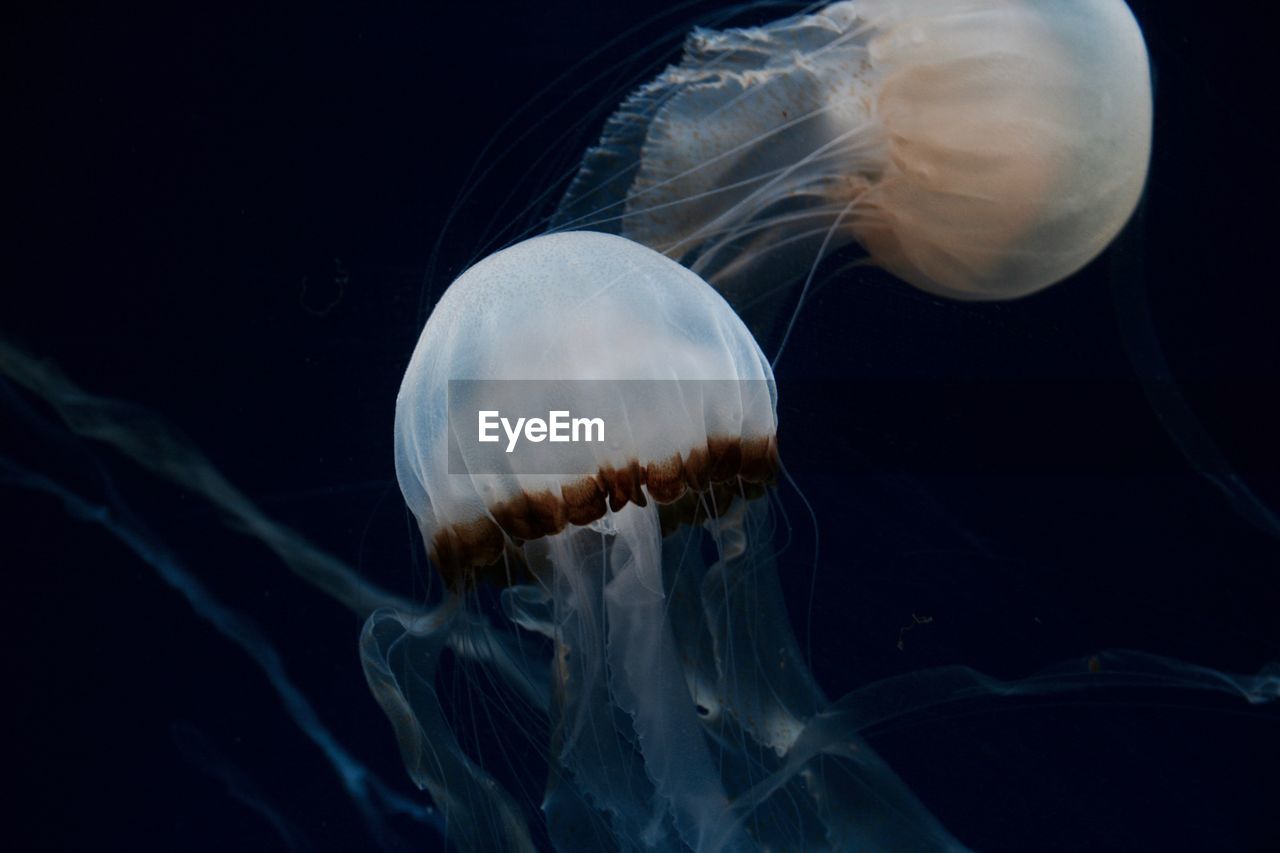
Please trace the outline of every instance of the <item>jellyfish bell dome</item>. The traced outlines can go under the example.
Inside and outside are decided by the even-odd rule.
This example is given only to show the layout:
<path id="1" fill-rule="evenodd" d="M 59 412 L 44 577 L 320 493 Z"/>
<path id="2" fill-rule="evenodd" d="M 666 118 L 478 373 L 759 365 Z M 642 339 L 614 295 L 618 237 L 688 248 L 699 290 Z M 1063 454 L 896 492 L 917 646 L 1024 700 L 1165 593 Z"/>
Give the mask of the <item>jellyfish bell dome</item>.
<path id="1" fill-rule="evenodd" d="M 725 300 L 695 274 L 654 251 L 621 237 L 593 232 L 567 232 L 536 237 L 491 255 L 466 271 L 446 290 L 423 330 L 398 394 L 395 423 L 397 475 L 407 503 L 418 520 L 433 560 L 450 581 L 466 582 L 471 574 L 500 560 L 509 545 L 558 533 L 568 525 L 586 526 L 632 503 L 643 507 L 651 500 L 675 513 L 695 510 L 702 493 L 717 487 L 754 490 L 772 478 L 776 464 L 775 396 L 771 367 L 749 332 Z M 545 465 L 522 467 L 520 455 L 498 452 L 481 461 L 472 443 L 456 437 L 476 433 L 474 395 L 493 393 L 508 403 L 548 406 L 540 397 L 551 397 L 559 410 L 601 419 L 603 441 L 536 448 L 559 454 L 549 474 Z"/>
<path id="2" fill-rule="evenodd" d="M 819 257 L 853 241 L 861 244 L 873 262 L 919 288 L 962 299 L 1001 299 L 1027 295 L 1071 275 L 1104 249 L 1130 217 L 1145 183 L 1151 142 L 1152 106 L 1147 54 L 1139 27 L 1123 0 L 851 0 L 757 28 L 693 32 L 682 61 L 636 92 L 608 122 L 599 145 L 588 152 L 555 220 L 565 226 L 611 229 L 688 263 L 739 306 L 784 276 L 801 276 Z"/>
<path id="3" fill-rule="evenodd" d="M 1139 26 L 1121 0 L 969 0 L 872 0 L 857 5 L 882 30 L 868 45 L 869 60 L 881 76 L 876 110 L 889 140 L 888 165 L 861 200 L 856 235 L 878 263 L 914 285 L 960 298 L 1003 298 L 1031 293 L 1069 276 L 1102 251 L 1129 219 L 1145 183 L 1151 143 L 1152 107 L 1147 54 Z"/>

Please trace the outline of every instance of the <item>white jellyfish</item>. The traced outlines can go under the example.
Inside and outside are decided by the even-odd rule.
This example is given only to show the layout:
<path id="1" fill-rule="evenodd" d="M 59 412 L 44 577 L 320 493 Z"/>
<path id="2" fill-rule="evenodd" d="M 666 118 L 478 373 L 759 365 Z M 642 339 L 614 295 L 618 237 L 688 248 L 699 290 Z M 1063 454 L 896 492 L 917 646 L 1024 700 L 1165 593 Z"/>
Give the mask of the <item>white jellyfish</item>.
<path id="1" fill-rule="evenodd" d="M 567 232 L 538 237 L 503 250 L 469 269 L 447 289 L 425 326 L 401 386 L 396 412 L 396 464 L 401 490 L 447 588 L 440 604 L 429 612 L 384 606 L 367 620 L 361 644 L 366 677 L 393 727 L 411 776 L 442 809 L 451 841 L 468 850 L 732 850 L 963 850 L 859 734 L 869 726 L 944 703 L 990 696 L 1033 695 L 1111 685 L 1219 690 L 1259 702 L 1275 699 L 1278 681 L 1273 669 L 1245 679 L 1135 652 L 1109 653 L 1008 684 L 959 666 L 922 671 L 864 687 L 833 703 L 823 695 L 794 639 L 775 569 L 777 520 L 770 484 L 779 471 L 775 385 L 771 367 L 744 324 L 719 294 L 681 265 L 624 238 L 592 232 Z M 480 452 L 475 416 L 490 400 L 538 401 L 550 398 L 566 410 L 602 415 L 611 439 L 558 452 L 548 470 L 533 470 L 529 458 Z M 545 763 L 528 763 L 501 738 L 533 740 Z M 485 677 L 459 682 L 456 660 L 477 663 Z M 492 744 L 458 728 L 483 729 L 496 739 Z"/>
<path id="2" fill-rule="evenodd" d="M 500 600 L 507 620 L 549 641 L 550 652 L 503 656 L 506 679 L 547 721 L 548 780 L 542 805 L 547 831 L 559 849 L 902 849 L 948 849 L 957 845 L 840 716 L 824 717 L 827 705 L 792 637 L 773 570 L 772 526 L 765 486 L 777 471 L 775 396 L 771 368 L 753 338 L 723 298 L 694 274 L 656 252 L 616 236 L 581 232 L 542 236 L 499 252 L 469 270 L 447 290 L 427 323 L 401 386 L 396 416 L 397 476 L 430 553 L 453 591 L 442 609 L 425 618 L 382 609 L 369 620 L 363 645 L 370 684 L 392 721 L 414 777 L 433 792 L 460 844 L 469 849 L 518 849 L 533 846 L 518 804 L 458 746 L 435 692 L 436 667 L 445 643 L 486 648 L 495 629 L 468 596 L 478 579 L 508 585 Z M 469 450 L 451 450 L 465 426 L 456 415 L 461 381 L 555 383 L 571 409 L 599 414 L 616 436 L 591 450 L 587 474 L 528 474 L 513 465 L 485 469 Z"/>
<path id="3" fill-rule="evenodd" d="M 786 281 L 802 277 L 820 257 L 854 241 L 864 247 L 871 262 L 924 290 L 962 299 L 1005 299 L 1029 294 L 1070 276 L 1102 251 L 1128 221 L 1144 186 L 1151 144 L 1152 104 L 1147 54 L 1139 28 L 1123 0 L 852 0 L 760 27 L 692 33 L 681 62 L 635 92 L 608 122 L 599 145 L 589 151 L 554 220 L 556 227 L 613 231 L 663 252 L 697 271 L 743 310 Z"/>

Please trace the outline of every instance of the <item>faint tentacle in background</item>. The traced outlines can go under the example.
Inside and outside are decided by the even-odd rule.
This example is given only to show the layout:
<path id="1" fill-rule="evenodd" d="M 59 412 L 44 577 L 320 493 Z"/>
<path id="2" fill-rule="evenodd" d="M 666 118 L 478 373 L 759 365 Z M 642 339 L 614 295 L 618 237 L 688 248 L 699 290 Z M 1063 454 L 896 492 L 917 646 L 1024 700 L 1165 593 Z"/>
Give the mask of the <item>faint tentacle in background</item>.
<path id="1" fill-rule="evenodd" d="M 1253 491 L 1214 441 L 1194 412 L 1175 380 L 1158 339 L 1147 302 L 1144 264 L 1143 211 L 1141 206 L 1111 252 L 1112 295 L 1126 353 L 1141 382 L 1148 401 L 1166 432 L 1194 469 L 1216 486 L 1236 513 L 1262 532 L 1280 539 L 1280 516 Z"/>
<path id="2" fill-rule="evenodd" d="M 291 529 L 268 518 L 215 468 L 212 462 L 180 432 L 153 413 L 137 405 L 101 397 L 81 390 L 51 362 L 39 360 L 0 338 L 0 372 L 51 406 L 72 433 L 106 444 L 153 473 L 203 497 L 224 513 L 229 523 L 265 544 L 298 576 L 364 617 L 380 606 L 412 611 L 414 604 L 359 577 L 350 567 Z"/>

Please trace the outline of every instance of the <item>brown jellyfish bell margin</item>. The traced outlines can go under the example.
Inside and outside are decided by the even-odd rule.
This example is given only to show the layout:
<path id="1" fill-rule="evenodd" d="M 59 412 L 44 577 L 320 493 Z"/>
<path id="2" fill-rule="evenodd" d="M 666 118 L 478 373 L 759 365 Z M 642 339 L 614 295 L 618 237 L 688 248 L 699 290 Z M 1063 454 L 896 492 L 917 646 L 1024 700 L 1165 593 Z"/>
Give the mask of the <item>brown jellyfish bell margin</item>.
<path id="1" fill-rule="evenodd" d="M 488 515 L 450 525 L 430 534 L 428 556 L 450 589 L 460 593 L 479 581 L 505 587 L 529 579 L 529 564 L 523 559 L 523 543 L 562 532 L 568 525 L 585 527 L 631 503 L 644 508 L 652 499 L 658 506 L 664 536 L 683 524 L 697 524 L 717 514 L 717 507 L 727 508 L 736 495 L 748 500 L 763 495 L 767 487 L 775 482 L 779 464 L 776 436 L 752 439 L 711 436 L 704 447 L 660 461 L 643 463 L 634 459 L 626 466 L 605 468 L 559 487 L 558 495 L 549 490 L 521 494 L 489 508 Z"/>

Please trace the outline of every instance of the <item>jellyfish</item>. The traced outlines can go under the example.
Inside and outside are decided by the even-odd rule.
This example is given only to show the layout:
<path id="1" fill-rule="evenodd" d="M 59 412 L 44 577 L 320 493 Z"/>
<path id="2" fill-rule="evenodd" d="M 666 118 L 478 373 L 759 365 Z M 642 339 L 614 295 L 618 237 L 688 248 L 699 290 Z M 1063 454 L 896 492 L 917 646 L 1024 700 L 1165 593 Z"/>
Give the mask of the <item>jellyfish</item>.
<path id="1" fill-rule="evenodd" d="M 1101 253 L 1130 218 L 1144 186 L 1151 146 L 1152 101 L 1146 49 L 1139 27 L 1122 0 L 856 0 L 753 28 L 693 31 L 681 61 L 638 89 L 608 121 L 598 145 L 588 151 L 553 220 L 555 227 L 612 231 L 656 249 L 695 270 L 753 318 L 752 329 L 767 331 L 780 285 L 803 277 L 822 257 L 855 242 L 871 263 L 930 293 L 966 300 L 1008 299 L 1031 294 L 1071 275 Z"/>
<path id="2" fill-rule="evenodd" d="M 518 805 L 456 747 L 433 690 L 440 649 L 450 635 L 487 633 L 466 594 L 478 581 L 502 584 L 502 615 L 523 631 L 546 638 L 548 677 L 524 667 L 518 677 L 521 693 L 549 717 L 549 778 L 541 810 L 557 849 L 952 849 L 958 846 L 853 730 L 821 717 L 827 706 L 790 631 L 775 576 L 767 485 L 777 473 L 776 392 L 769 363 L 730 305 L 695 274 L 649 248 L 610 234 L 569 232 L 534 238 L 490 256 L 451 284 L 425 326 L 396 401 L 396 464 L 402 492 L 453 595 L 437 614 L 417 621 L 385 608 L 368 620 L 363 645 L 370 684 L 394 724 L 409 767 L 441 804 L 464 849 L 532 849 Z M 529 474 L 511 462 L 488 467 L 469 449 L 450 450 L 474 408 L 458 401 L 461 380 L 549 382 L 562 389 L 565 410 L 597 412 L 618 436 L 591 453 L 582 475 Z"/>
<path id="3" fill-rule="evenodd" d="M 681 261 L 723 292 L 778 363 L 823 258 L 853 243 L 867 253 L 863 260 L 928 293 L 959 300 L 1006 300 L 1029 295 L 1067 279 L 1097 257 L 1117 238 L 1141 201 L 1151 157 L 1153 106 L 1149 59 L 1141 30 L 1124 0 L 869 0 L 840 2 L 756 28 L 693 31 L 681 61 L 635 91 L 608 120 L 598 144 L 587 151 L 551 222 L 553 228 L 591 228 L 627 236 Z M 1170 439 L 1243 518 L 1272 537 L 1280 536 L 1280 518 L 1246 485 L 1171 382 L 1131 270 L 1117 277 L 1116 302 L 1131 360 Z M 787 302 L 788 285 L 804 280 L 799 296 Z"/>
<path id="4" fill-rule="evenodd" d="M 1258 703 L 1275 698 L 1280 680 L 1270 669 L 1253 678 L 1232 677 L 1138 653 L 1112 653 L 1010 685 L 958 666 L 917 673 L 830 701 L 816 683 L 791 629 L 774 565 L 781 548 L 771 486 L 783 471 L 778 450 L 777 391 L 768 359 L 730 305 L 696 274 L 658 253 L 622 237 L 594 232 L 560 232 L 517 243 L 469 269 L 447 289 L 427 322 L 404 377 L 396 406 L 396 467 L 401 490 L 448 590 L 438 607 L 427 612 L 381 607 L 367 620 L 360 644 L 368 683 L 389 718 L 410 774 L 441 808 L 452 839 L 461 849 L 658 850 L 964 850 L 862 738 L 864 727 L 924 708 L 971 698 L 1086 690 L 1108 678 L 1118 685 L 1222 690 Z M 549 468 L 482 453 L 470 439 L 478 409 L 547 395 L 566 410 L 595 412 L 620 429 L 613 441 L 561 454 Z M 460 654 L 482 663 L 502 686 L 497 725 L 541 742 L 546 767 L 512 767 L 514 750 L 497 746 L 487 767 L 456 730 L 490 714 L 472 709 L 464 720 L 448 713 L 446 658 Z M 484 587 L 500 588 L 495 607 L 485 607 Z"/>

